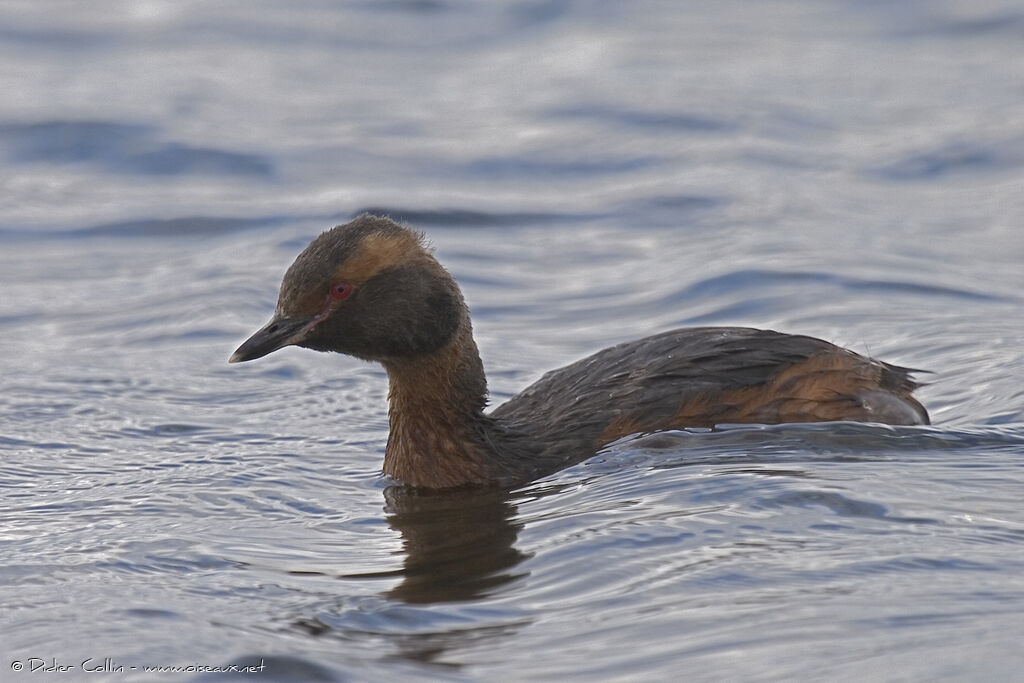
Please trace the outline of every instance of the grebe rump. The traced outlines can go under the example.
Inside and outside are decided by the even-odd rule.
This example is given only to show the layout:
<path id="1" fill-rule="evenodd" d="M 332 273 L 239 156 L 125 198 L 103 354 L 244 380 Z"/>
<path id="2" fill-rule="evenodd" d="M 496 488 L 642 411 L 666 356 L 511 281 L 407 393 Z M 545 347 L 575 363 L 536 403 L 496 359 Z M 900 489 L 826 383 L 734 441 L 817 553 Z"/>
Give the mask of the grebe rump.
<path id="1" fill-rule="evenodd" d="M 235 351 L 229 362 L 250 361 L 289 345 L 342 353 L 383 364 L 389 378 L 389 434 L 382 470 L 410 487 L 443 488 L 467 485 L 518 485 L 588 458 L 608 442 L 633 433 L 730 423 L 772 423 L 846 420 L 906 425 L 928 423 L 927 411 L 911 395 L 916 386 L 908 369 L 873 360 L 816 338 L 748 328 L 710 327 L 680 329 L 613 346 L 548 374 L 491 412 L 485 414 L 486 380 L 472 332 L 468 310 L 456 281 L 433 257 L 420 234 L 386 218 L 365 215 L 323 233 L 309 244 L 285 273 L 274 317 Z"/>

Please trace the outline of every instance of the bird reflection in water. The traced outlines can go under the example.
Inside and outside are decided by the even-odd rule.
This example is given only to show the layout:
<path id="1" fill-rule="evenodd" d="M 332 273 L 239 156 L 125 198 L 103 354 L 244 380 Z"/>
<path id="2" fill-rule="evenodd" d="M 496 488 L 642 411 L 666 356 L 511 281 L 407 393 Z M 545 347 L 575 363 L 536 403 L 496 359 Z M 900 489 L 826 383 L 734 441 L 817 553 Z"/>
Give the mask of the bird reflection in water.
<path id="1" fill-rule="evenodd" d="M 558 487 L 532 488 L 529 494 L 497 488 L 477 488 L 441 491 L 392 486 L 383 491 L 388 525 L 401 535 L 404 560 L 401 570 L 339 575 L 340 580 L 353 581 L 398 578 L 398 582 L 368 602 L 357 598 L 354 606 L 348 602 L 352 598 L 339 594 L 329 606 L 306 606 L 304 616 L 290 621 L 292 626 L 309 635 L 353 641 L 372 640 L 378 649 L 382 638 L 390 643 L 399 659 L 448 668 L 452 653 L 484 641 L 500 642 L 531 620 L 514 607 L 489 609 L 487 617 L 470 626 L 462 618 L 454 629 L 442 618 L 441 624 L 430 605 L 476 601 L 500 593 L 503 589 L 529 573 L 516 567 L 531 556 L 514 546 L 524 524 L 518 520 L 517 501 L 555 493 Z"/>
<path id="2" fill-rule="evenodd" d="M 401 583 L 387 592 L 387 597 L 415 604 L 472 600 L 490 594 L 503 585 L 523 576 L 525 572 L 515 572 L 514 568 L 530 556 L 513 547 L 523 523 L 514 521 L 518 511 L 509 492 L 502 489 L 478 489 L 447 491 L 434 491 L 393 486 L 385 490 L 387 523 L 402 535 L 405 556 Z"/>

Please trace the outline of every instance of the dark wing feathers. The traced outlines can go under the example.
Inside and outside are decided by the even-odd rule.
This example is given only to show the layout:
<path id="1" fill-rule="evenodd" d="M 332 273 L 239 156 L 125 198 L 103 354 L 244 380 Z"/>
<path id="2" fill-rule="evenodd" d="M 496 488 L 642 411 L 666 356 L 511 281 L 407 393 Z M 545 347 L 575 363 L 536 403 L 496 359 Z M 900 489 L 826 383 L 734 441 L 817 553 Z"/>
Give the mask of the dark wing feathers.
<path id="1" fill-rule="evenodd" d="M 548 374 L 492 412 L 494 416 L 533 427 L 539 438 L 568 448 L 603 442 L 632 432 L 737 421 L 766 422 L 872 418 L 870 410 L 845 414 L 860 402 L 858 392 L 877 394 L 893 393 L 892 401 L 908 400 L 919 407 L 908 394 L 916 385 L 904 368 L 872 361 L 816 338 L 747 328 L 714 327 L 681 329 L 614 346 Z"/>

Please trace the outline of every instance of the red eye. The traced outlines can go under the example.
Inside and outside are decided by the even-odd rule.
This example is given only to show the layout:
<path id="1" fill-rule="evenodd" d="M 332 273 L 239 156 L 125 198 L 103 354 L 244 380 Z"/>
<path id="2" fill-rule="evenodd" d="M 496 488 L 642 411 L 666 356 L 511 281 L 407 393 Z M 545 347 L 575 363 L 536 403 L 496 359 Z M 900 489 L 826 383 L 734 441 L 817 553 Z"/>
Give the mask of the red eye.
<path id="1" fill-rule="evenodd" d="M 342 282 L 333 284 L 330 290 L 330 297 L 335 300 L 341 301 L 349 297 L 352 293 L 354 289 L 353 286 L 348 283 Z"/>

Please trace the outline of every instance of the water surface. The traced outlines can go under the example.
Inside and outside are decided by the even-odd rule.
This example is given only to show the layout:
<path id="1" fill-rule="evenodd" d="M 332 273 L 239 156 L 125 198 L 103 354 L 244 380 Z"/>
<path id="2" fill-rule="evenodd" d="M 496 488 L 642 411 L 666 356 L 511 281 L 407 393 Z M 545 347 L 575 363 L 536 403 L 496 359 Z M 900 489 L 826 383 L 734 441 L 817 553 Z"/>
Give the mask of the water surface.
<path id="1" fill-rule="evenodd" d="M 0 637 L 5 677 L 36 659 L 82 669 L 84 659 L 125 667 L 88 680 L 206 679 L 195 666 L 266 664 L 263 680 L 1012 680 L 1024 664 L 1024 423 L 1022 285 L 1024 192 L 1023 11 L 1014 3 L 905 2 L 637 3 L 498 2 L 226 3 L 152 2 L 116 4 L 106 16 L 77 3 L 0 8 L 0 159 Z M 685 325 L 748 325 L 811 334 L 896 363 L 930 371 L 920 394 L 935 423 L 926 429 L 844 424 L 732 427 L 626 438 L 584 463 L 515 491 L 412 496 L 379 477 L 387 426 L 383 370 L 340 356 L 288 349 L 251 364 L 227 366 L 230 351 L 270 316 L 283 270 L 312 236 L 369 209 L 421 227 L 466 292 L 496 405 L 548 370 L 613 343 Z M 146 673 L 147 666 L 193 667 L 179 673 Z"/>

